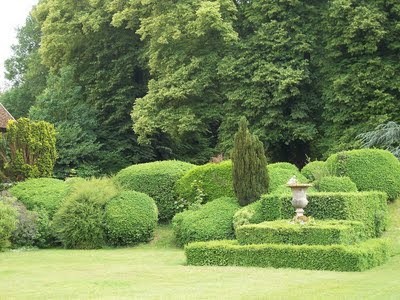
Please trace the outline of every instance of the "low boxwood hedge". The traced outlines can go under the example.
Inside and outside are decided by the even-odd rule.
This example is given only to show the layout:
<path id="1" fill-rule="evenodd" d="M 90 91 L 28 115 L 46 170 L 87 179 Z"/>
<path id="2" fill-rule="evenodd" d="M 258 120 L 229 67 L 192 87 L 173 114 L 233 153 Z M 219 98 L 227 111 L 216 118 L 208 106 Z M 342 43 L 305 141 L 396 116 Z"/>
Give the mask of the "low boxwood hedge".
<path id="1" fill-rule="evenodd" d="M 389 258 L 389 244 L 386 240 L 380 239 L 373 239 L 354 245 L 331 245 L 327 246 L 319 245 L 297 245 L 275 244 L 243 245 L 239 245 L 237 241 L 216 241 L 191 243 L 185 247 L 185 252 L 188 265 L 207 266 L 234 266 L 288 268 L 295 268 L 315 270 L 350 271 L 363 271 L 382 264 Z"/>
<path id="2" fill-rule="evenodd" d="M 141 192 L 147 194 L 155 200 L 159 211 L 159 220 L 163 222 L 170 221 L 175 214 L 179 209 L 178 199 L 176 191 L 176 182 L 187 172 L 195 166 L 185 162 L 171 160 L 173 161 L 160 161 L 134 165 L 124 169 L 117 173 L 114 180 L 125 189 L 128 190 Z"/>
<path id="3" fill-rule="evenodd" d="M 296 223 L 286 220 L 279 220 L 275 221 L 265 222 L 258 224 L 253 224 L 241 226 L 236 229 L 236 238 L 240 244 L 292 244 L 303 245 L 301 244 L 316 245 L 347 244 L 354 244 L 366 239 L 365 228 L 364 223 L 357 221 L 333 220 L 328 221 L 314 220 L 304 224 Z"/>
<path id="4" fill-rule="evenodd" d="M 203 241 L 234 238 L 233 216 L 240 206 L 236 198 L 222 197 L 206 204 L 197 210 L 189 210 L 179 213 L 174 217 L 172 222 L 177 244 L 180 246 L 187 244 L 194 241 Z"/>
<path id="5" fill-rule="evenodd" d="M 305 209 L 305 215 L 310 216 L 316 219 L 354 220 L 363 222 L 366 226 L 366 231 L 370 237 L 380 236 L 386 228 L 388 219 L 387 194 L 380 192 L 365 192 L 345 193 L 311 193 L 307 195 L 309 203 Z M 291 195 L 279 195 L 273 194 L 262 196 L 262 215 L 264 215 L 266 221 L 270 221 L 280 219 L 289 219 L 293 218 L 295 211 L 291 203 L 292 199 Z"/>
<path id="6" fill-rule="evenodd" d="M 317 182 L 317 189 L 322 192 L 358 192 L 357 187 L 355 183 L 348 177 L 327 176 L 322 178 Z"/>
<path id="7" fill-rule="evenodd" d="M 364 191 L 376 190 L 379 191 L 386 192 L 390 200 L 395 200 L 400 194 L 400 161 L 391 153 L 389 151 L 377 149 L 362 149 L 360 150 L 355 150 L 340 152 L 330 156 L 326 162 L 327 168 L 332 175 L 337 176 L 348 176 L 356 185 L 359 191 Z"/>
<path id="8" fill-rule="evenodd" d="M 126 191 L 119 194 L 108 202 L 106 205 L 105 214 L 105 222 L 107 239 L 109 244 L 120 246 L 129 245 L 148 241 L 152 239 L 157 222 L 158 211 L 154 200 L 149 196 L 143 193 L 131 191 Z"/>
<path id="9" fill-rule="evenodd" d="M 45 208 L 51 217 L 53 216 L 66 196 L 68 192 L 68 188 L 65 182 L 61 180 L 50 178 L 35 178 L 33 179 L 29 179 L 14 186 L 10 190 L 11 194 L 24 204 L 29 210 L 39 207 Z"/>

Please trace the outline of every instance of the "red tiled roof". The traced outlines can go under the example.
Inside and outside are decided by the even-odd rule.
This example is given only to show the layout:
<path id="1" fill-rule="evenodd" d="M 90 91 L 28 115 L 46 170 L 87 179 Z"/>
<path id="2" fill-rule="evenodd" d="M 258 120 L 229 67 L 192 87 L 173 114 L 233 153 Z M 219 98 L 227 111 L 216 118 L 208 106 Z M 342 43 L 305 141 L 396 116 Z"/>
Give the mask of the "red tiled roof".
<path id="1" fill-rule="evenodd" d="M 6 128 L 9 120 L 15 120 L 14 118 L 2 104 L 0 102 L 0 128 Z"/>

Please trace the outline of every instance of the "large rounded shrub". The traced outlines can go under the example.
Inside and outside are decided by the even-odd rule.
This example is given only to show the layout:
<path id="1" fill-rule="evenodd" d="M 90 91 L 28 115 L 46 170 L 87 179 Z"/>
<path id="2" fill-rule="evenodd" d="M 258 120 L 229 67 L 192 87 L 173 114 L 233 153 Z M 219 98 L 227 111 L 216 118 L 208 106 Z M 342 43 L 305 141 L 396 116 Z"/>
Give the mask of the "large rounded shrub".
<path id="1" fill-rule="evenodd" d="M 123 246 L 137 243 L 149 241 L 153 236 L 154 231 L 157 224 L 158 212 L 155 202 L 151 197 L 143 193 L 131 191 L 126 191 L 119 194 L 107 203 L 105 213 L 105 221 L 107 238 L 110 244 Z"/>
<path id="2" fill-rule="evenodd" d="M 195 167 L 184 175 L 177 183 L 177 190 L 181 201 L 188 205 L 197 201 L 205 203 L 221 197 L 234 197 L 232 173 L 232 162 L 229 160 L 218 163 L 210 163 L 200 166 Z"/>
<path id="3" fill-rule="evenodd" d="M 177 180 L 183 176 L 188 171 L 194 167 L 194 165 L 179 161 L 160 161 L 158 162 L 154 162 L 134 165 L 120 171 L 115 177 L 115 181 L 125 189 L 141 192 L 147 194 L 155 200 L 159 211 L 159 221 L 170 221 L 177 211 L 177 196 L 175 188 Z"/>
<path id="4" fill-rule="evenodd" d="M 341 152 L 331 155 L 326 162 L 328 171 L 335 176 L 348 176 L 356 185 L 359 191 L 367 191 L 374 190 L 386 192 L 390 200 L 393 200 L 399 197 L 400 193 L 400 161 L 391 153 L 389 151 L 377 149 L 361 149 Z"/>
<path id="5" fill-rule="evenodd" d="M 87 181 L 76 183 L 65 201 L 55 215 L 53 222 L 56 234 L 59 239 L 66 248 L 90 249 L 99 248 L 105 245 L 104 218 L 104 209 L 107 202 L 118 194 L 118 190 L 110 179 L 102 178 L 104 179 L 91 179 Z"/>
<path id="6" fill-rule="evenodd" d="M 268 165 L 268 170 L 270 178 L 270 193 L 290 193 L 290 189 L 286 185 L 290 178 L 296 176 L 297 181 L 301 183 L 305 183 L 309 181 L 304 177 L 295 166 L 291 167 L 286 166 L 279 163 L 276 164 L 272 164 Z"/>
<path id="7" fill-rule="evenodd" d="M 326 167 L 326 163 L 323 161 L 311 161 L 306 165 L 302 168 L 301 173 L 303 175 L 311 182 L 318 180 L 319 180 L 324 177 L 329 175 L 329 173 Z"/>
<path id="8" fill-rule="evenodd" d="M 233 217 L 235 213 L 240 207 L 237 199 L 228 197 L 222 197 L 206 204 L 197 210 L 188 210 L 177 214 L 173 219 L 173 228 L 177 244 L 181 246 L 196 241 L 203 241 L 223 239 L 234 239 Z"/>
<path id="9" fill-rule="evenodd" d="M 17 212 L 15 208 L 11 205 L 2 201 L 0 201 L 0 251 L 1 251 L 10 246 L 10 239 L 14 230 L 16 229 L 18 220 L 17 219 Z"/>
<path id="10" fill-rule="evenodd" d="M 327 176 L 320 179 L 317 184 L 319 192 L 358 192 L 357 187 L 355 183 L 348 177 Z"/>
<path id="11" fill-rule="evenodd" d="M 51 217 L 55 212 L 56 212 L 64 198 L 66 197 L 67 193 L 67 186 L 65 182 L 57 179 L 47 178 L 37 178 L 33 179 L 29 179 L 14 186 L 10 190 L 11 194 L 24 204 L 30 211 L 36 207 L 42 207 L 46 209 Z"/>

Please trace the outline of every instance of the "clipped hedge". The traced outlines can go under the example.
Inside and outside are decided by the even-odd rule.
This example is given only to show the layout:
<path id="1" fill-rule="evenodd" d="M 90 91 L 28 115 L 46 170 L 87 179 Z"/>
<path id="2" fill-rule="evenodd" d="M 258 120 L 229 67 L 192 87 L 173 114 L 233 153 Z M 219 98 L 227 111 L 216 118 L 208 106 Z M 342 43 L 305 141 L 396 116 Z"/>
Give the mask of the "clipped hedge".
<path id="1" fill-rule="evenodd" d="M 180 246 L 187 244 L 194 241 L 203 241 L 223 239 L 234 239 L 233 216 L 240 206 L 236 198 L 222 197 L 206 204 L 197 210 L 189 210 L 179 213 L 174 217 L 172 222 L 177 244 Z"/>
<path id="2" fill-rule="evenodd" d="M 366 226 L 366 232 L 371 237 L 380 236 L 386 228 L 388 219 L 387 194 L 380 192 L 357 192 L 353 193 L 311 193 L 306 196 L 309 202 L 305 210 L 305 215 L 318 219 L 324 220 L 329 219 L 362 221 Z M 279 219 L 290 219 L 294 217 L 295 212 L 291 202 L 293 198 L 289 195 L 282 195 L 273 194 L 269 195 L 265 195 L 261 198 L 262 204 L 262 213 L 265 217 L 266 222 Z"/>
<path id="3" fill-rule="evenodd" d="M 241 208 L 237 211 L 236 212 L 233 217 L 233 225 L 235 229 L 240 226 L 248 224 L 255 224 L 263 222 L 265 219 L 264 215 L 263 217 L 262 206 L 262 202 L 260 201 L 256 201 L 246 206 Z"/>
<path id="4" fill-rule="evenodd" d="M 17 198 L 20 201 L 30 210 L 34 209 L 36 207 L 41 207 L 46 209 L 50 216 L 53 216 L 59 207 L 66 196 L 68 192 L 68 188 L 65 182 L 57 179 L 47 178 L 37 178 L 35 179 L 29 179 L 14 186 L 9 190 L 13 196 Z"/>
<path id="5" fill-rule="evenodd" d="M 155 200 L 158 208 L 160 221 L 169 221 L 179 209 L 177 202 L 176 183 L 182 176 L 194 167 L 194 165 L 179 161 L 160 161 L 134 165 L 124 169 L 117 173 L 114 180 L 125 189 L 141 192 L 147 194 Z"/>
<path id="6" fill-rule="evenodd" d="M 106 244 L 104 228 L 104 210 L 106 203 L 118 194 L 118 190 L 111 180 L 106 178 L 100 179 L 92 179 L 74 184 L 72 190 L 60 208 L 54 216 L 53 225 L 58 238 L 66 248 L 89 249 L 100 248 Z"/>
<path id="7" fill-rule="evenodd" d="M 120 246 L 129 245 L 148 241 L 152 239 L 157 222 L 158 211 L 154 200 L 149 196 L 143 193 L 131 191 L 126 191 L 119 194 L 107 203 L 105 211 L 105 219 L 107 239 L 110 244 Z"/>
<path id="8" fill-rule="evenodd" d="M 277 163 L 268 165 L 268 170 L 270 178 L 270 193 L 275 193 L 279 194 L 284 193 L 291 193 L 290 188 L 286 186 L 287 182 L 294 176 L 296 176 L 297 181 L 301 183 L 307 183 L 308 181 L 298 170 L 294 165 L 290 165 L 293 167 L 289 167 L 290 164 L 286 163 Z"/>
<path id="9" fill-rule="evenodd" d="M 376 190 L 379 191 L 386 192 L 390 200 L 394 200 L 400 196 L 400 162 L 393 154 L 386 150 L 374 149 L 362 149 L 360 150 L 356 150 L 340 152 L 330 156 L 327 160 L 326 163 L 328 169 L 331 174 L 337 176 L 348 176 L 356 185 L 359 191 L 364 191 Z"/>
<path id="10" fill-rule="evenodd" d="M 331 245 L 327 246 L 319 245 L 296 245 L 274 244 L 244 245 L 240 245 L 235 241 L 222 241 L 200 242 L 192 243 L 184 247 L 188 265 L 207 266 L 232 266 L 263 267 L 286 268 L 295 268 L 315 270 L 350 271 L 363 271 L 382 264 L 388 260 L 389 256 L 389 244 L 386 240 L 378 239 L 373 239 L 354 245 Z"/>
<path id="11" fill-rule="evenodd" d="M 204 203 L 223 197 L 235 197 L 233 188 L 232 169 L 232 162 L 230 160 L 219 163 L 210 163 L 200 166 L 195 167 L 184 175 L 177 183 L 177 191 L 182 202 L 190 204 L 200 200 Z"/>
<path id="12" fill-rule="evenodd" d="M 301 173 L 304 176 L 311 182 L 319 180 L 324 177 L 329 175 L 328 168 L 327 170 L 326 163 L 323 161 L 311 161 L 306 165 L 302 168 Z"/>
<path id="13" fill-rule="evenodd" d="M 356 184 L 348 177 L 327 176 L 320 179 L 317 184 L 318 190 L 321 192 L 357 192 L 358 190 Z"/>
<path id="14" fill-rule="evenodd" d="M 310 245 L 352 244 L 357 243 L 366 239 L 365 226 L 362 222 L 356 221 L 333 220 L 327 221 L 311 221 L 305 224 L 293 223 L 287 220 L 277 220 L 279 221 L 266 222 L 255 224 L 241 226 L 236 229 L 236 237 L 239 243 L 243 245 L 248 244 L 292 244 L 301 245 L 305 244 Z"/>

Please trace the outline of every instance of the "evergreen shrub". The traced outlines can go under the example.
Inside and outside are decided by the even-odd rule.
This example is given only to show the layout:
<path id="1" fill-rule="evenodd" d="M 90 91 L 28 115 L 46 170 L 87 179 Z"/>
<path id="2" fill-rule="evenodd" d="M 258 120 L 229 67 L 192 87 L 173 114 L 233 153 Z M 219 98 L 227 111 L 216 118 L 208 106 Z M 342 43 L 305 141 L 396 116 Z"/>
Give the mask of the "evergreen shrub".
<path id="1" fill-rule="evenodd" d="M 258 224 L 253 224 L 241 226 L 236 229 L 236 238 L 240 244 L 293 244 L 300 245 L 304 244 L 311 245 L 351 244 L 357 243 L 366 239 L 365 226 L 362 222 L 358 221 L 333 220 L 325 221 L 320 220 L 316 221 L 313 220 L 303 224 L 297 223 L 292 223 L 287 220 L 276 220 L 278 221 L 265 222 Z"/>
<path id="2" fill-rule="evenodd" d="M 301 173 L 304 176 L 311 182 L 319 180 L 324 177 L 329 175 L 328 168 L 327 170 L 326 163 L 323 161 L 311 161 L 306 165 L 302 168 Z"/>
<path id="3" fill-rule="evenodd" d="M 179 213 L 174 217 L 172 222 L 177 244 L 180 246 L 187 244 L 194 241 L 204 241 L 222 239 L 234 239 L 233 216 L 240 207 L 236 198 L 222 197 L 206 204 L 197 210 L 189 210 Z"/>
<path id="4" fill-rule="evenodd" d="M 152 239 L 155 228 L 157 224 L 158 214 L 157 207 L 154 200 L 149 196 L 143 193 L 131 191 L 123 191 L 107 203 L 105 211 L 105 219 L 107 239 L 110 244 L 120 246 L 135 244 L 141 242 L 146 242 Z"/>
<path id="5" fill-rule="evenodd" d="M 2 201 L 0 201 L 0 251 L 1 251 L 10 246 L 10 239 L 12 236 L 12 234 L 17 227 L 18 220 L 17 218 L 18 214 L 16 209 L 11 205 Z"/>
<path id="6" fill-rule="evenodd" d="M 194 167 L 194 165 L 179 161 L 160 161 L 134 165 L 124 169 L 117 173 L 114 180 L 125 189 L 141 192 L 147 194 L 155 200 L 158 208 L 160 221 L 170 221 L 177 211 L 179 211 L 178 203 L 178 199 L 176 191 L 176 182 L 186 173 Z"/>
<path id="7" fill-rule="evenodd" d="M 299 171 L 296 166 L 292 165 L 288 163 L 277 163 L 268 165 L 268 169 L 270 180 L 270 193 L 291 193 L 290 188 L 286 186 L 287 182 L 294 176 L 296 176 L 297 181 L 301 183 L 307 183 L 308 181 Z"/>
<path id="8" fill-rule="evenodd" d="M 235 266 L 258 267 L 291 268 L 295 268 L 315 270 L 350 271 L 363 271 L 382 264 L 389 259 L 390 246 L 389 242 L 383 239 L 371 239 L 364 242 L 353 245 L 298 245 L 276 244 L 239 245 L 237 241 L 216 241 L 191 243 L 185 247 L 185 252 L 188 265 L 207 266 Z"/>
<path id="9" fill-rule="evenodd" d="M 388 218 L 387 197 L 385 193 L 371 191 L 373 192 L 331 193 L 311 193 L 306 196 L 309 202 L 305 210 L 305 216 L 311 216 L 316 219 L 324 220 L 328 219 L 362 221 L 366 226 L 366 233 L 371 237 L 380 236 L 387 227 Z M 292 219 L 295 213 L 294 209 L 291 203 L 292 199 L 291 195 L 284 195 L 273 194 L 269 195 L 263 195 L 261 199 L 262 203 L 262 214 L 265 218 L 265 222 L 279 219 Z"/>
<path id="10" fill-rule="evenodd" d="M 355 183 L 348 177 L 327 176 L 322 178 L 317 182 L 317 187 L 320 192 L 358 192 L 357 187 Z"/>
<path id="11" fill-rule="evenodd" d="M 91 179 L 87 181 L 76 183 L 67 198 L 54 216 L 53 224 L 57 236 L 64 246 L 67 248 L 90 249 L 99 248 L 105 245 L 104 218 L 104 211 L 106 203 L 118 194 L 118 190 L 111 180 L 106 178 L 100 179 Z"/>
<path id="12" fill-rule="evenodd" d="M 23 182 L 18 183 L 9 190 L 11 194 L 24 204 L 29 210 L 33 210 L 36 207 L 41 207 L 45 208 L 52 217 L 66 196 L 68 191 L 67 186 L 65 182 L 57 179 L 47 178 L 35 178 L 33 179 L 29 179 Z"/>
<path id="13" fill-rule="evenodd" d="M 262 213 L 262 202 L 260 201 L 256 201 L 246 206 L 241 208 L 237 211 L 236 212 L 233 217 L 233 225 L 235 229 L 240 226 L 248 224 L 255 224 L 263 222 L 265 218 Z"/>
<path id="14" fill-rule="evenodd" d="M 327 167 L 330 173 L 335 176 L 348 176 L 356 185 L 359 191 L 366 191 L 375 190 L 385 192 L 388 194 L 389 200 L 394 200 L 400 196 L 400 162 L 393 154 L 386 150 L 374 149 L 362 149 L 340 152 L 332 155 L 326 160 Z"/>

